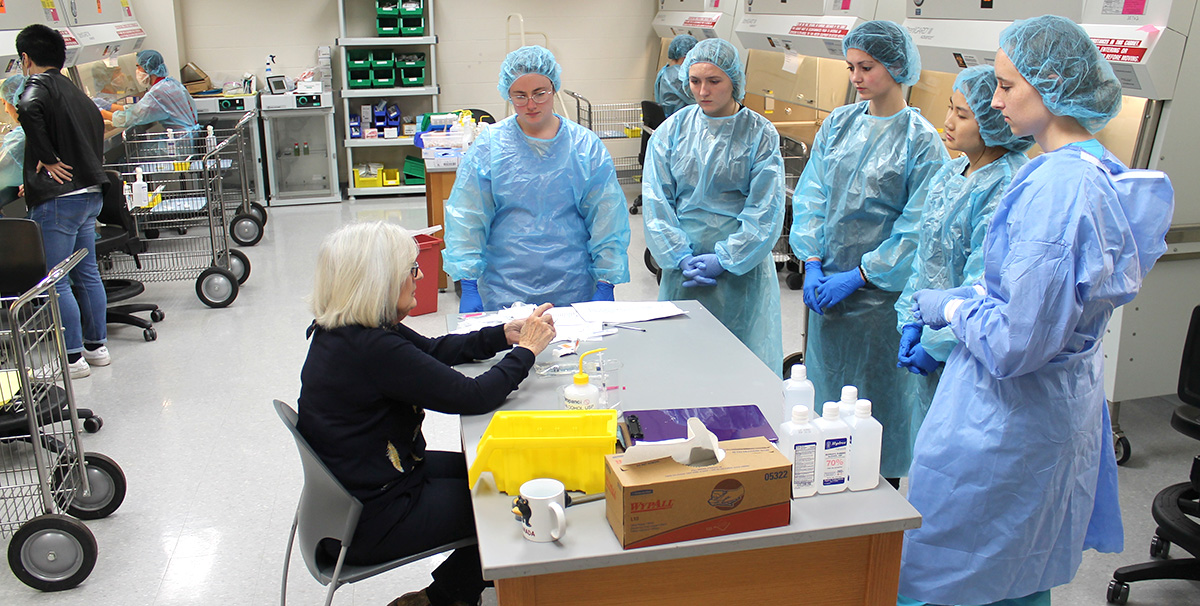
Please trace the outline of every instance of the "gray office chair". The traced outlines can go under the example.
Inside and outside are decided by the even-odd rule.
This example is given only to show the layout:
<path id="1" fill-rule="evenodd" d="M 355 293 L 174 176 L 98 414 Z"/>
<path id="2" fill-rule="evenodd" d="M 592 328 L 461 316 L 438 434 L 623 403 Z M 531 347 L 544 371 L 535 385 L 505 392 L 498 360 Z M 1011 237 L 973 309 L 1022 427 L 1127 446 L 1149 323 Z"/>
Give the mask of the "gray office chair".
<path id="1" fill-rule="evenodd" d="M 328 587 L 325 605 L 329 606 L 337 589 L 344 584 L 353 583 L 440 553 L 475 544 L 475 538 L 461 540 L 391 561 L 367 566 L 345 565 L 344 560 L 362 509 L 362 503 L 347 491 L 320 459 L 297 429 L 298 414 L 286 403 L 275 399 L 274 406 L 296 442 L 304 473 L 304 484 L 289 538 L 284 565 L 281 590 L 281 606 L 286 606 L 287 577 L 293 545 L 298 533 L 303 559 L 313 577 Z M 340 542 L 340 551 L 335 562 L 319 545 L 324 538 Z"/>

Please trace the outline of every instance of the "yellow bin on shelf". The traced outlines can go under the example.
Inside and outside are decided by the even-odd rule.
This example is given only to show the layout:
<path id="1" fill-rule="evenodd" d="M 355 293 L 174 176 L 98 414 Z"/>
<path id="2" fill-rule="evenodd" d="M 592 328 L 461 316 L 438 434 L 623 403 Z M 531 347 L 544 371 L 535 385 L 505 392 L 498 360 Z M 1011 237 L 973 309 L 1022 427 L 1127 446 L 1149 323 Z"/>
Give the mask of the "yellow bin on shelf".
<path id="1" fill-rule="evenodd" d="M 476 457 L 469 471 L 469 485 L 474 487 L 482 472 L 491 471 L 498 490 L 515 496 L 524 482 L 537 478 L 552 478 L 563 482 L 567 490 L 583 491 L 589 494 L 601 493 L 604 489 L 605 455 L 615 454 L 618 412 L 614 410 L 589 410 L 585 411 L 503 411 L 495 413 L 478 445 Z"/>

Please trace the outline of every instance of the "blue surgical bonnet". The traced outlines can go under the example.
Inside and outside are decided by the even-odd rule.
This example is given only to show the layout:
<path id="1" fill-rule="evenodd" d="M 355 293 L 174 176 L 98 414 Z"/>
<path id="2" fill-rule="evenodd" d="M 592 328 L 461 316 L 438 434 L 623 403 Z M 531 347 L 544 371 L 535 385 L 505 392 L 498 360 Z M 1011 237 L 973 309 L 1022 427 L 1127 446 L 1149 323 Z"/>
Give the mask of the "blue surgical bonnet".
<path id="1" fill-rule="evenodd" d="M 1093 134 L 1101 130 L 1121 110 L 1122 92 L 1120 83 L 1112 69 L 1083 28 L 1068 19 L 1058 16 L 1046 15 L 1039 17 L 1017 21 L 1003 30 L 1000 36 L 1000 47 L 1019 72 L 1039 93 L 1047 109 L 1055 115 L 1073 117 Z"/>
<path id="2" fill-rule="evenodd" d="M 146 49 L 138 52 L 136 56 L 138 65 L 142 67 L 145 72 L 150 75 L 162 78 L 168 77 L 168 72 L 162 55 L 158 51 Z"/>
<path id="3" fill-rule="evenodd" d="M 683 58 L 697 43 L 697 39 L 691 35 L 685 34 L 674 36 L 668 48 L 668 59 L 675 60 Z"/>
<path id="4" fill-rule="evenodd" d="M 22 74 L 17 74 L 9 77 L 0 84 L 0 96 L 11 105 L 18 107 L 20 96 L 25 87 L 26 79 Z"/>
<path id="5" fill-rule="evenodd" d="M 919 79 L 921 71 L 921 60 L 917 47 L 906 29 L 891 21 L 877 20 L 863 23 L 853 29 L 843 40 L 843 54 L 852 48 L 860 50 L 868 54 L 883 65 L 896 82 L 907 85 L 915 84 Z"/>
<path id="6" fill-rule="evenodd" d="M 509 90 L 513 84 L 519 77 L 529 74 L 538 74 L 547 77 L 555 91 L 561 90 L 561 66 L 557 63 L 553 54 L 544 47 L 531 45 L 522 47 L 509 53 L 502 64 L 499 76 L 498 89 L 503 99 L 510 100 Z"/>
<path id="7" fill-rule="evenodd" d="M 966 69 L 957 76 L 952 89 L 959 92 L 965 97 L 979 127 L 979 133 L 985 145 L 995 147 L 1003 147 L 1019 153 L 1024 152 L 1034 144 L 1032 136 L 1018 137 L 1013 134 L 1010 127 L 1004 120 L 1001 112 L 990 106 L 997 86 L 993 67 L 988 65 L 978 65 Z"/>
<path id="8" fill-rule="evenodd" d="M 737 50 L 731 43 L 720 39 L 707 39 L 700 42 L 687 53 L 679 71 L 679 78 L 686 83 L 689 82 L 689 68 L 696 63 L 710 63 L 723 70 L 730 79 L 733 85 L 733 98 L 739 102 L 744 98 L 745 88 L 745 76 Z"/>

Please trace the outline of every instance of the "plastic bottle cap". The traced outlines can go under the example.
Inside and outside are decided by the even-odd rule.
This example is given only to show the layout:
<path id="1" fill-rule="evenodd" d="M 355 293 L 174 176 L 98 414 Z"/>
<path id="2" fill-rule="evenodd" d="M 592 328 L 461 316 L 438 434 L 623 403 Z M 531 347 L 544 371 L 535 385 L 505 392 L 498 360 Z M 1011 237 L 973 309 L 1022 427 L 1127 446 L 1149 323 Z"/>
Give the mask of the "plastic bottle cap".
<path id="1" fill-rule="evenodd" d="M 810 412 L 807 406 L 801 405 L 795 405 L 792 410 L 792 423 L 808 423 L 810 416 Z"/>
<path id="2" fill-rule="evenodd" d="M 872 404 L 870 400 L 866 399 L 859 399 L 855 406 L 855 416 L 864 418 L 871 416 L 872 410 Z"/>
<path id="3" fill-rule="evenodd" d="M 796 380 L 804 380 L 807 378 L 806 367 L 802 364 L 795 364 L 792 366 L 790 378 Z"/>
<path id="4" fill-rule="evenodd" d="M 835 419 L 839 417 L 839 406 L 838 402 L 831 401 L 824 404 L 822 416 L 827 419 Z"/>
<path id="5" fill-rule="evenodd" d="M 855 402 L 858 398 L 858 391 L 857 387 L 850 385 L 842 386 L 841 395 L 841 402 Z"/>

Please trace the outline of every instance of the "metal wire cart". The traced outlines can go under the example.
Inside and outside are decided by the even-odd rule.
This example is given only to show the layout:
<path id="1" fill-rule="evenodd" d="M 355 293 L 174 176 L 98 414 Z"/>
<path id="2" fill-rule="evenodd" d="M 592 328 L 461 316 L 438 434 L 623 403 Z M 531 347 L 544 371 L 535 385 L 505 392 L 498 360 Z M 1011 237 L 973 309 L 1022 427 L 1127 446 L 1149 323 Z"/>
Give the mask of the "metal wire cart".
<path id="1" fill-rule="evenodd" d="M 256 166 L 251 146 L 255 140 L 251 132 L 256 112 L 246 112 L 233 127 L 220 129 L 210 126 L 196 131 L 175 133 L 171 131 L 134 134 L 127 132 L 123 135 L 127 162 L 133 164 L 154 165 L 166 163 L 172 166 L 179 162 L 196 163 L 203 154 L 213 150 L 219 142 L 233 137 L 233 143 L 218 153 L 219 164 L 224 182 L 222 206 L 224 220 L 228 224 L 230 238 L 240 246 L 253 246 L 261 240 L 267 217 L 266 208 L 253 200 L 252 173 Z M 152 189 L 165 181 L 159 177 L 154 177 L 155 184 Z M 202 226 L 206 223 L 201 220 L 197 224 Z"/>
<path id="2" fill-rule="evenodd" d="M 564 89 L 562 92 L 576 100 L 577 122 L 596 133 L 600 139 L 640 139 L 642 131 L 642 115 L 640 102 L 594 104 L 578 93 Z M 641 168 L 636 155 L 612 157 L 619 182 L 626 184 L 640 183 L 641 178 Z"/>
<path id="3" fill-rule="evenodd" d="M 34 287 L 18 297 L 0 298 L 0 421 L 0 537 L 11 536 L 7 550 L 10 569 L 25 584 L 43 591 L 70 590 L 89 576 L 97 560 L 98 549 L 95 537 L 81 519 L 105 518 L 122 504 L 126 490 L 125 475 L 113 460 L 98 453 L 84 452 L 80 436 L 80 420 L 68 374 L 55 282 L 64 277 L 87 254 L 82 249 L 58 265 Z"/>
<path id="4" fill-rule="evenodd" d="M 130 136 L 126 141 L 129 162 L 107 167 L 118 172 L 126 183 L 134 182 L 138 173 L 148 182 L 149 206 L 131 208 L 139 233 L 145 236 L 146 251 L 139 254 L 113 253 L 99 269 L 104 277 L 156 281 L 195 279 L 197 296 L 206 305 L 216 308 L 227 306 L 237 298 L 239 287 L 249 278 L 251 267 L 247 254 L 230 247 L 226 213 L 232 209 L 232 230 L 237 231 L 245 224 L 256 224 L 261 238 L 261 222 L 248 209 L 248 184 L 245 171 L 232 172 L 246 151 L 240 147 L 245 140 L 238 128 L 222 132 L 227 137 L 218 141 L 216 136 L 178 138 L 168 132 Z M 228 178 L 230 174 L 242 174 L 238 179 Z"/>

